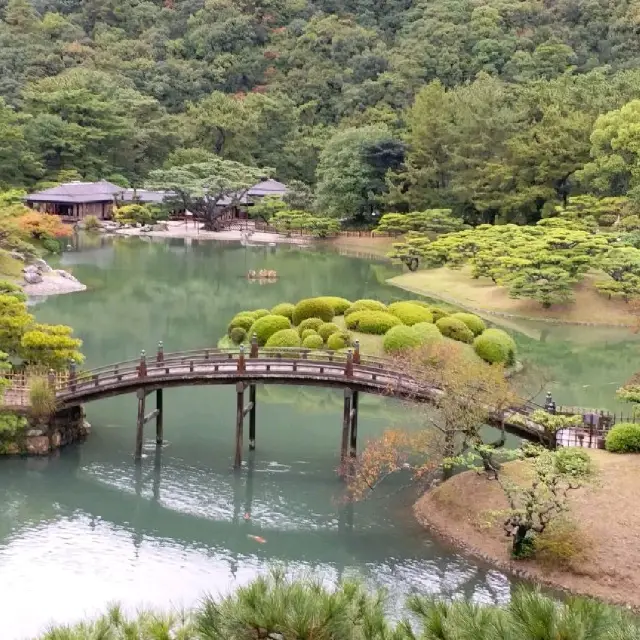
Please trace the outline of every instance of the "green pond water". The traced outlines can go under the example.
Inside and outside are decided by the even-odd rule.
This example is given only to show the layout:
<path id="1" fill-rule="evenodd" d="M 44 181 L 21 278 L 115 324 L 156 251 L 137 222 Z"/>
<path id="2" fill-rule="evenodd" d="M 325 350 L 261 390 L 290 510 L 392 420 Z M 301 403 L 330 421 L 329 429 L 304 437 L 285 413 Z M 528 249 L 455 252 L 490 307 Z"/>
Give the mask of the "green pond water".
<path id="1" fill-rule="evenodd" d="M 149 439 L 141 466 L 133 465 L 136 397 L 125 396 L 88 404 L 87 413 L 94 430 L 88 440 L 49 459 L 0 459 L 0 591 L 3 615 L 3 640 L 28 638 L 51 622 L 70 622 L 99 611 L 115 600 L 131 608 L 146 605 L 165 608 L 193 604 L 204 592 L 221 593 L 276 565 L 334 580 L 343 575 L 359 575 L 369 583 L 386 587 L 395 599 L 413 591 L 463 596 L 497 603 L 508 599 L 513 584 L 504 574 L 470 561 L 431 539 L 413 521 L 410 506 L 416 496 L 402 489 L 407 479 L 397 478 L 376 498 L 354 507 L 345 507 L 335 470 L 338 460 L 342 409 L 340 392 L 306 387 L 259 387 L 257 448 L 240 473 L 233 473 L 235 395 L 232 387 L 205 387 L 165 390 L 165 446 L 159 451 Z M 254 248 L 208 242 L 117 240 L 86 237 L 60 261 L 90 288 L 86 292 L 34 301 L 34 313 L 42 321 L 71 324 L 83 340 L 88 367 L 136 357 L 142 348 L 152 353 L 161 339 L 167 351 L 214 346 L 231 316 L 241 309 L 273 306 L 276 302 L 324 294 L 389 301 L 411 297 L 384 282 L 398 271 L 388 264 L 339 255 L 326 250 L 290 247 Z M 532 392 L 543 374 L 558 403 L 616 408 L 614 389 L 637 368 L 638 344 L 636 337 L 624 331 L 548 326 L 528 323 L 517 337 L 529 374 L 521 383 Z M 392 400 L 366 396 L 361 402 L 360 443 L 391 426 L 411 425 L 411 413 Z M 278 270 L 281 279 L 267 286 L 246 281 L 245 272 L 263 268 Z M 265 538 L 264 545 L 249 536 Z"/>

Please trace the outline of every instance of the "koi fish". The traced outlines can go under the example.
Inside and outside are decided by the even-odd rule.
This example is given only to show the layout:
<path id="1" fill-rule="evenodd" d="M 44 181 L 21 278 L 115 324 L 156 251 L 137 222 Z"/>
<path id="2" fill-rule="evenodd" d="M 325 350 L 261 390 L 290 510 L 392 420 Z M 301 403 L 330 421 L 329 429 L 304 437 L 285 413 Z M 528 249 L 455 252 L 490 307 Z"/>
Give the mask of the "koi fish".
<path id="1" fill-rule="evenodd" d="M 265 539 L 262 537 L 254 535 L 248 534 L 248 538 L 253 540 L 261 544 L 262 544 L 266 543 L 266 539 Z"/>

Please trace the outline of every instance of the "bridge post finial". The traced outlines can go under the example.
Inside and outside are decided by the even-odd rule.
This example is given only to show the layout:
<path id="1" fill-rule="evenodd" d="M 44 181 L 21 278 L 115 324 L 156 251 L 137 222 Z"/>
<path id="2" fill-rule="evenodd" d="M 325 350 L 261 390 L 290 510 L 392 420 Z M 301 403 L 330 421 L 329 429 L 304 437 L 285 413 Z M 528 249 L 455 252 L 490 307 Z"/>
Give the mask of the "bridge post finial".
<path id="1" fill-rule="evenodd" d="M 146 353 L 145 350 L 142 350 L 140 356 L 140 361 L 138 369 L 138 373 L 139 377 L 146 377 L 147 373 Z"/>
<path id="2" fill-rule="evenodd" d="M 164 349 L 163 342 L 159 340 L 158 345 L 156 361 L 158 363 L 162 363 L 164 360 Z"/>
<path id="3" fill-rule="evenodd" d="M 353 376 L 353 352 L 350 348 L 347 352 L 347 357 L 345 369 L 345 376 L 349 378 Z"/>
<path id="4" fill-rule="evenodd" d="M 258 358 L 258 342 L 257 335 L 258 334 L 254 333 L 251 338 L 250 358 Z"/>
<path id="5" fill-rule="evenodd" d="M 56 385 L 56 374 L 54 370 L 53 369 L 49 369 L 48 376 L 48 382 L 49 388 L 55 391 Z"/>
<path id="6" fill-rule="evenodd" d="M 237 371 L 239 372 L 243 372 L 246 370 L 245 359 L 245 352 L 244 345 L 240 345 L 240 351 L 237 363 Z"/>
<path id="7" fill-rule="evenodd" d="M 553 400 L 552 395 L 550 391 L 547 391 L 545 399 L 545 402 L 544 407 L 547 412 L 551 413 L 555 413 L 555 403 Z"/>
<path id="8" fill-rule="evenodd" d="M 73 358 L 69 360 L 69 384 L 72 392 L 76 390 L 76 382 L 77 376 L 76 363 Z"/>
<path id="9" fill-rule="evenodd" d="M 359 340 L 354 341 L 354 346 L 353 363 L 356 364 L 360 364 L 360 345 Z"/>

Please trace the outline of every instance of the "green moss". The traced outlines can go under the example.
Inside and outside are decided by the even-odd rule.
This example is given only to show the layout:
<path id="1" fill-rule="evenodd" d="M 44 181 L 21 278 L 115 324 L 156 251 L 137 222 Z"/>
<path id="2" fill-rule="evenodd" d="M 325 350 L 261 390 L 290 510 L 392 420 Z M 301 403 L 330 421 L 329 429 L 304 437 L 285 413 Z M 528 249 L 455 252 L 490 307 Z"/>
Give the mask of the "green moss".
<path id="1" fill-rule="evenodd" d="M 401 325 L 390 328 L 385 335 L 383 341 L 383 348 L 386 353 L 394 354 L 419 346 L 422 341 L 420 335 L 409 326 Z"/>
<path id="2" fill-rule="evenodd" d="M 330 303 L 325 300 L 317 298 L 310 298 L 302 300 L 296 304 L 292 315 L 293 325 L 298 325 L 304 320 L 310 318 L 318 318 L 325 322 L 330 322 L 334 316 L 334 310 Z"/>
<path id="3" fill-rule="evenodd" d="M 273 315 L 281 315 L 291 320 L 295 306 L 294 304 L 285 302 L 276 305 L 272 308 L 270 313 Z"/>
<path id="4" fill-rule="evenodd" d="M 357 311 L 346 316 L 346 322 L 347 328 L 352 330 L 370 334 L 383 335 L 392 327 L 402 324 L 401 320 L 391 313 L 380 311 L 363 310 Z"/>
<path id="5" fill-rule="evenodd" d="M 288 319 L 283 316 L 275 315 L 267 315 L 256 320 L 251 327 L 249 331 L 249 337 L 256 333 L 258 344 L 262 346 L 265 345 L 271 336 L 280 330 L 289 329 L 291 325 Z"/>
<path id="6" fill-rule="evenodd" d="M 294 329 L 285 329 L 276 332 L 270 337 L 265 346 L 268 348 L 273 347 L 287 348 L 292 347 L 298 347 L 302 344 L 298 332 Z"/>
<path id="7" fill-rule="evenodd" d="M 462 320 L 451 317 L 445 317 L 437 321 L 436 325 L 442 334 L 443 336 L 462 342 L 470 344 L 474 341 L 474 337 L 473 333 Z"/>
<path id="8" fill-rule="evenodd" d="M 462 312 L 458 312 L 451 315 L 450 317 L 459 319 L 466 324 L 469 329 L 473 332 L 474 336 L 478 336 L 484 332 L 486 328 L 484 321 L 478 316 L 474 314 Z"/>
<path id="9" fill-rule="evenodd" d="M 433 322 L 433 316 L 428 308 L 409 302 L 398 302 L 389 306 L 389 312 L 399 318 L 403 324 L 410 326 L 419 323 L 425 323 Z"/>

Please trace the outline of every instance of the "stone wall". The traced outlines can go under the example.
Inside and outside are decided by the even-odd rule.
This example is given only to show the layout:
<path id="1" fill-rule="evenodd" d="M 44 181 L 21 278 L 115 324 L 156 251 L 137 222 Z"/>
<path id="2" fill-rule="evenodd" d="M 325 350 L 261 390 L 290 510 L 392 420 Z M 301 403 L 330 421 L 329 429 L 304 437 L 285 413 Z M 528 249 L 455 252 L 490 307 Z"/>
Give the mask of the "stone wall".
<path id="1" fill-rule="evenodd" d="M 0 455 L 26 455 L 45 456 L 68 444 L 80 441 L 86 437 L 91 429 L 86 419 L 82 405 L 61 410 L 57 412 L 47 420 L 38 419 L 26 412 L 1 412 L 0 417 L 0 423 L 11 425 L 0 431 Z"/>

